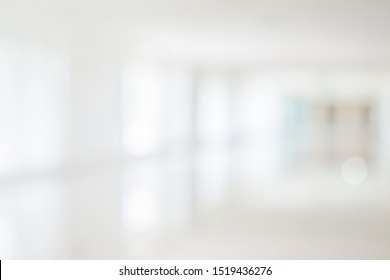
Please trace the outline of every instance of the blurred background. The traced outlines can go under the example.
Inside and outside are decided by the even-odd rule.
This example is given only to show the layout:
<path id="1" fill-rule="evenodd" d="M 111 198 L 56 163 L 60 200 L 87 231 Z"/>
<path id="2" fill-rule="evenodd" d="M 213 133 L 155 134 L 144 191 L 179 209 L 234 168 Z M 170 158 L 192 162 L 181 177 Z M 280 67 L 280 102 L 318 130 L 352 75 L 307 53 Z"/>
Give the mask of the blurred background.
<path id="1" fill-rule="evenodd" d="M 339 0 L 321 1 L 187 0 L 113 0 L 109 1 L 71 0 L 0 0 L 0 258 L 5 259 L 390 259 L 390 36 L 390 2 L 378 0 L 366 1 Z"/>

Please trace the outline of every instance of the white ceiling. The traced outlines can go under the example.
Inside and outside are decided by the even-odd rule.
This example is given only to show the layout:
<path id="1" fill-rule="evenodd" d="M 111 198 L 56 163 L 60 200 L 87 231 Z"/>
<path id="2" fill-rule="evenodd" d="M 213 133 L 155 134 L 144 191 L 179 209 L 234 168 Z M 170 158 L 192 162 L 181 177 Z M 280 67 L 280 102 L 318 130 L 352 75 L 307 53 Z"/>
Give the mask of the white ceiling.
<path id="1" fill-rule="evenodd" d="M 0 15 L 3 15 L 2 25 L 19 18 L 27 24 L 45 18 L 51 23 L 58 22 L 71 23 L 77 28 L 85 24 L 97 30 L 110 28 L 121 36 L 130 38 L 136 50 L 157 56 L 208 61 L 226 61 L 284 63 L 305 63 L 310 62 L 326 64 L 344 63 L 383 66 L 390 66 L 390 1 L 334 0 L 325 1 L 301 0 L 275 0 L 271 1 L 239 0 L 109 0 L 60 0 L 0 0 Z"/>

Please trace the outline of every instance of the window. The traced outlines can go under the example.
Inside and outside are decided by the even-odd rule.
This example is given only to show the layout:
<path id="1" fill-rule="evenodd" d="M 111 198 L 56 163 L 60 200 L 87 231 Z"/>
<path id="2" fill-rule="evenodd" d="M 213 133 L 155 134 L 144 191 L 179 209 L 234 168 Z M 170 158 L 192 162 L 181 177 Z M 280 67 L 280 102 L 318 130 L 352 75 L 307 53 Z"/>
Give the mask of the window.
<path id="1" fill-rule="evenodd" d="M 63 150 L 64 110 L 64 84 L 61 80 L 64 78 L 63 67 L 60 57 L 48 50 L 35 48 L 23 49 L 16 46 L 0 46 L 0 136 L 0 174 L 7 174 L 17 172 L 30 172 L 52 167 L 60 162 Z"/>

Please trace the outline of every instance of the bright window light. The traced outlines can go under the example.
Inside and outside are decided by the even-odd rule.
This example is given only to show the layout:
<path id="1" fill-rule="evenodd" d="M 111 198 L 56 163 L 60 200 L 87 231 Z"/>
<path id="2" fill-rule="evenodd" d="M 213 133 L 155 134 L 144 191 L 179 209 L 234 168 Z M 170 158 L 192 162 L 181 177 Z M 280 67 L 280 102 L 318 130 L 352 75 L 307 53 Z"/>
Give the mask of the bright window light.
<path id="1" fill-rule="evenodd" d="M 208 76 L 201 79 L 199 87 L 197 109 L 197 132 L 202 144 L 218 145 L 224 143 L 228 140 L 229 135 L 229 88 L 226 79 L 216 76 Z"/>
<path id="2" fill-rule="evenodd" d="M 162 144 L 162 122 L 164 98 L 164 93 L 163 78 L 161 70 L 157 66 L 150 64 L 134 64 L 124 74 L 123 114 L 124 120 L 124 145 L 126 150 L 130 155 L 137 156 L 143 156 L 155 152 L 161 148 Z"/>
<path id="3" fill-rule="evenodd" d="M 4 48 L 0 46 L 0 151 L 0 173 L 11 172 L 17 172 L 23 169 L 33 170 L 50 167 L 59 161 L 61 157 L 64 122 L 63 84 L 62 79 L 65 77 L 61 57 L 47 50 L 20 49 L 15 46 Z"/>

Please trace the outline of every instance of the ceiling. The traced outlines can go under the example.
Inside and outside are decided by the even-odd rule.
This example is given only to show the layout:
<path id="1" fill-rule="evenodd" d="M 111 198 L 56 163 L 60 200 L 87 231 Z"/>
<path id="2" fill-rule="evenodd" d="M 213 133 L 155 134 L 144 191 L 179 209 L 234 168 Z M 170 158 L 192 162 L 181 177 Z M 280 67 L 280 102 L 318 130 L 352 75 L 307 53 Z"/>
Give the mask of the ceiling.
<path id="1" fill-rule="evenodd" d="M 253 0 L 127 0 L 76 0 L 0 0 L 0 28 L 4 29 L 12 22 L 18 21 L 23 25 L 29 25 L 36 21 L 45 21 L 51 24 L 72 25 L 75 33 L 84 26 L 88 26 L 87 30 L 101 31 L 115 33 L 131 42 L 134 50 L 160 57 L 187 59 L 202 61 L 227 61 L 300 64 L 307 63 L 333 64 L 338 63 L 385 67 L 390 66 L 390 1 L 332 0 L 328 1 L 292 0 L 257 1 Z"/>

